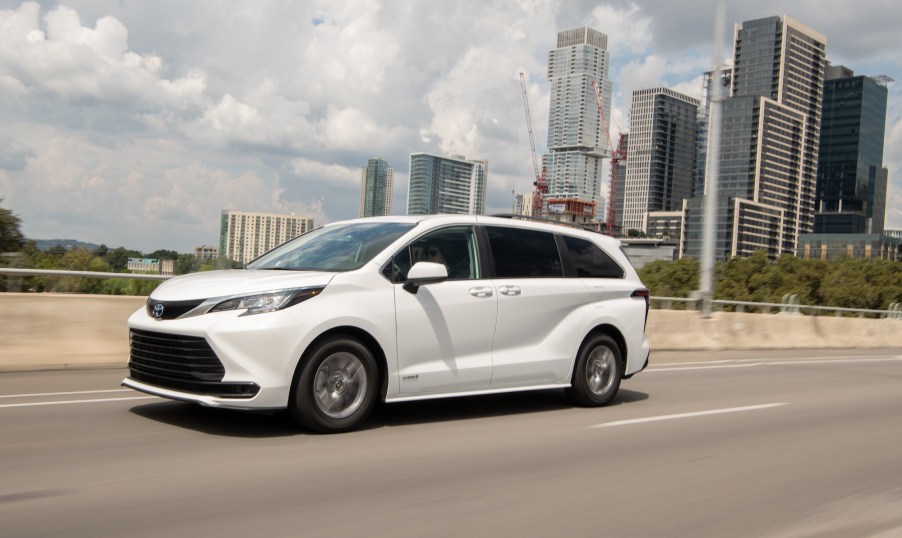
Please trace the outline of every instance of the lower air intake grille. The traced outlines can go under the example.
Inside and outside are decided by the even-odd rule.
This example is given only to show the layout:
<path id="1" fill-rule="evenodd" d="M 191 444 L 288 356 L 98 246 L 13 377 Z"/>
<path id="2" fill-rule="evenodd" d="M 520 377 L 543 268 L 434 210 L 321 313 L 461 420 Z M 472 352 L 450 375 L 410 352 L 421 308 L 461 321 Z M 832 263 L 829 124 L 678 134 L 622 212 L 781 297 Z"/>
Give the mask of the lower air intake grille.
<path id="1" fill-rule="evenodd" d="M 259 387 L 252 383 L 222 383 L 225 372 L 224 366 L 204 338 L 132 329 L 130 333 L 130 379 L 159 387 L 184 392 L 230 398 L 252 397 L 259 391 Z"/>

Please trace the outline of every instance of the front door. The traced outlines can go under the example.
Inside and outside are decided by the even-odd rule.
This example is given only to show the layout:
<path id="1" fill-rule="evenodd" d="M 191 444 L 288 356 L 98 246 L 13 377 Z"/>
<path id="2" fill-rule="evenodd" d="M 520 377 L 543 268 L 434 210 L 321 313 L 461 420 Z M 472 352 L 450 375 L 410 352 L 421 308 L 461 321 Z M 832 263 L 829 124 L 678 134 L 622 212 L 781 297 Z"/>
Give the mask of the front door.
<path id="1" fill-rule="evenodd" d="M 417 239 L 396 255 L 394 261 L 395 300 L 398 337 L 398 365 L 401 395 L 410 395 L 478 390 L 490 387 L 492 372 L 492 350 L 499 299 L 490 279 L 482 278 L 473 226 L 454 226 L 431 231 Z M 411 265 L 418 261 L 428 261 L 445 264 L 450 278 L 445 281 L 421 286 L 415 294 L 403 289 L 402 284 Z"/>

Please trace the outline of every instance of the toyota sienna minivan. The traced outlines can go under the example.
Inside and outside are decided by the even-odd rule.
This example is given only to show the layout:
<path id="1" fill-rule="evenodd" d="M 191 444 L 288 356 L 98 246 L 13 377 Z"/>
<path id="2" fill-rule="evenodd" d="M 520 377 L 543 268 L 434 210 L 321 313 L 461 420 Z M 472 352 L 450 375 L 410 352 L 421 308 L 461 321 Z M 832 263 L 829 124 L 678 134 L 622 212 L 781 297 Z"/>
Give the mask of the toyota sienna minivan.
<path id="1" fill-rule="evenodd" d="M 649 294 L 615 240 L 595 232 L 532 220 L 468 215 L 433 215 L 367 218 L 327 224 L 271 250 L 242 269 L 197 273 L 169 279 L 152 292 L 144 307 L 129 317 L 130 343 L 129 373 L 123 385 L 149 394 L 216 407 L 252 410 L 287 410 L 300 425 L 318 432 L 348 431 L 364 422 L 377 401 L 392 402 L 563 387 L 578 406 L 603 406 L 614 398 L 622 381 L 645 368 L 650 353 L 645 331 Z"/>

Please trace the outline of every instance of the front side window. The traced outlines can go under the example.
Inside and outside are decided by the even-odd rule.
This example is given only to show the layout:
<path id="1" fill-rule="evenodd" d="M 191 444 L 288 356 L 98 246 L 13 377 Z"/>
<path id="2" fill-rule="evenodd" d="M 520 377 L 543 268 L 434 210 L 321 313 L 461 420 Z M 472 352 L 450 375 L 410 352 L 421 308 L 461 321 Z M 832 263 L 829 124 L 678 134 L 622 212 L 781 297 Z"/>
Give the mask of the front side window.
<path id="1" fill-rule="evenodd" d="M 407 274 L 413 264 L 422 261 L 444 264 L 448 272 L 448 280 L 464 280 L 481 278 L 478 260 L 476 235 L 472 226 L 455 226 L 432 231 L 418 238 L 398 252 L 383 274 L 394 282 L 405 282 Z"/>
<path id="2" fill-rule="evenodd" d="M 564 240 L 575 268 L 577 277 L 612 278 L 624 278 L 625 274 L 623 270 L 612 258 L 593 242 L 576 237 L 564 236 Z"/>
<path id="3" fill-rule="evenodd" d="M 338 272 L 359 269 L 389 245 L 416 225 L 408 223 L 376 222 L 355 222 L 341 225 L 324 227 L 314 230 L 280 246 L 248 264 L 247 269 L 296 270 Z"/>
<path id="4" fill-rule="evenodd" d="M 559 278 L 563 276 L 562 265 L 553 233 L 534 230 L 488 226 L 487 230 L 495 266 L 496 278 L 532 278 L 555 277 Z"/>

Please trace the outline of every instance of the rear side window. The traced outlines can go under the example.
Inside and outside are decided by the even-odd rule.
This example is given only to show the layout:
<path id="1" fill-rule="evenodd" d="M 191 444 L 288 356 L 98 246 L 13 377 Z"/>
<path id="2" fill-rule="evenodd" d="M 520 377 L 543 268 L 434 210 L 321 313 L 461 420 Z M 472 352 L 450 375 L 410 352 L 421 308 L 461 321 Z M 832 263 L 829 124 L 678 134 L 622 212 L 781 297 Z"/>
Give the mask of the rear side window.
<path id="1" fill-rule="evenodd" d="M 611 278 L 624 278 L 625 274 L 623 269 L 605 252 L 593 242 L 575 237 L 565 236 L 563 237 L 578 277 Z"/>
<path id="2" fill-rule="evenodd" d="M 486 228 L 494 261 L 496 278 L 526 278 L 563 277 L 562 265 L 553 234 L 534 230 L 490 226 Z"/>

